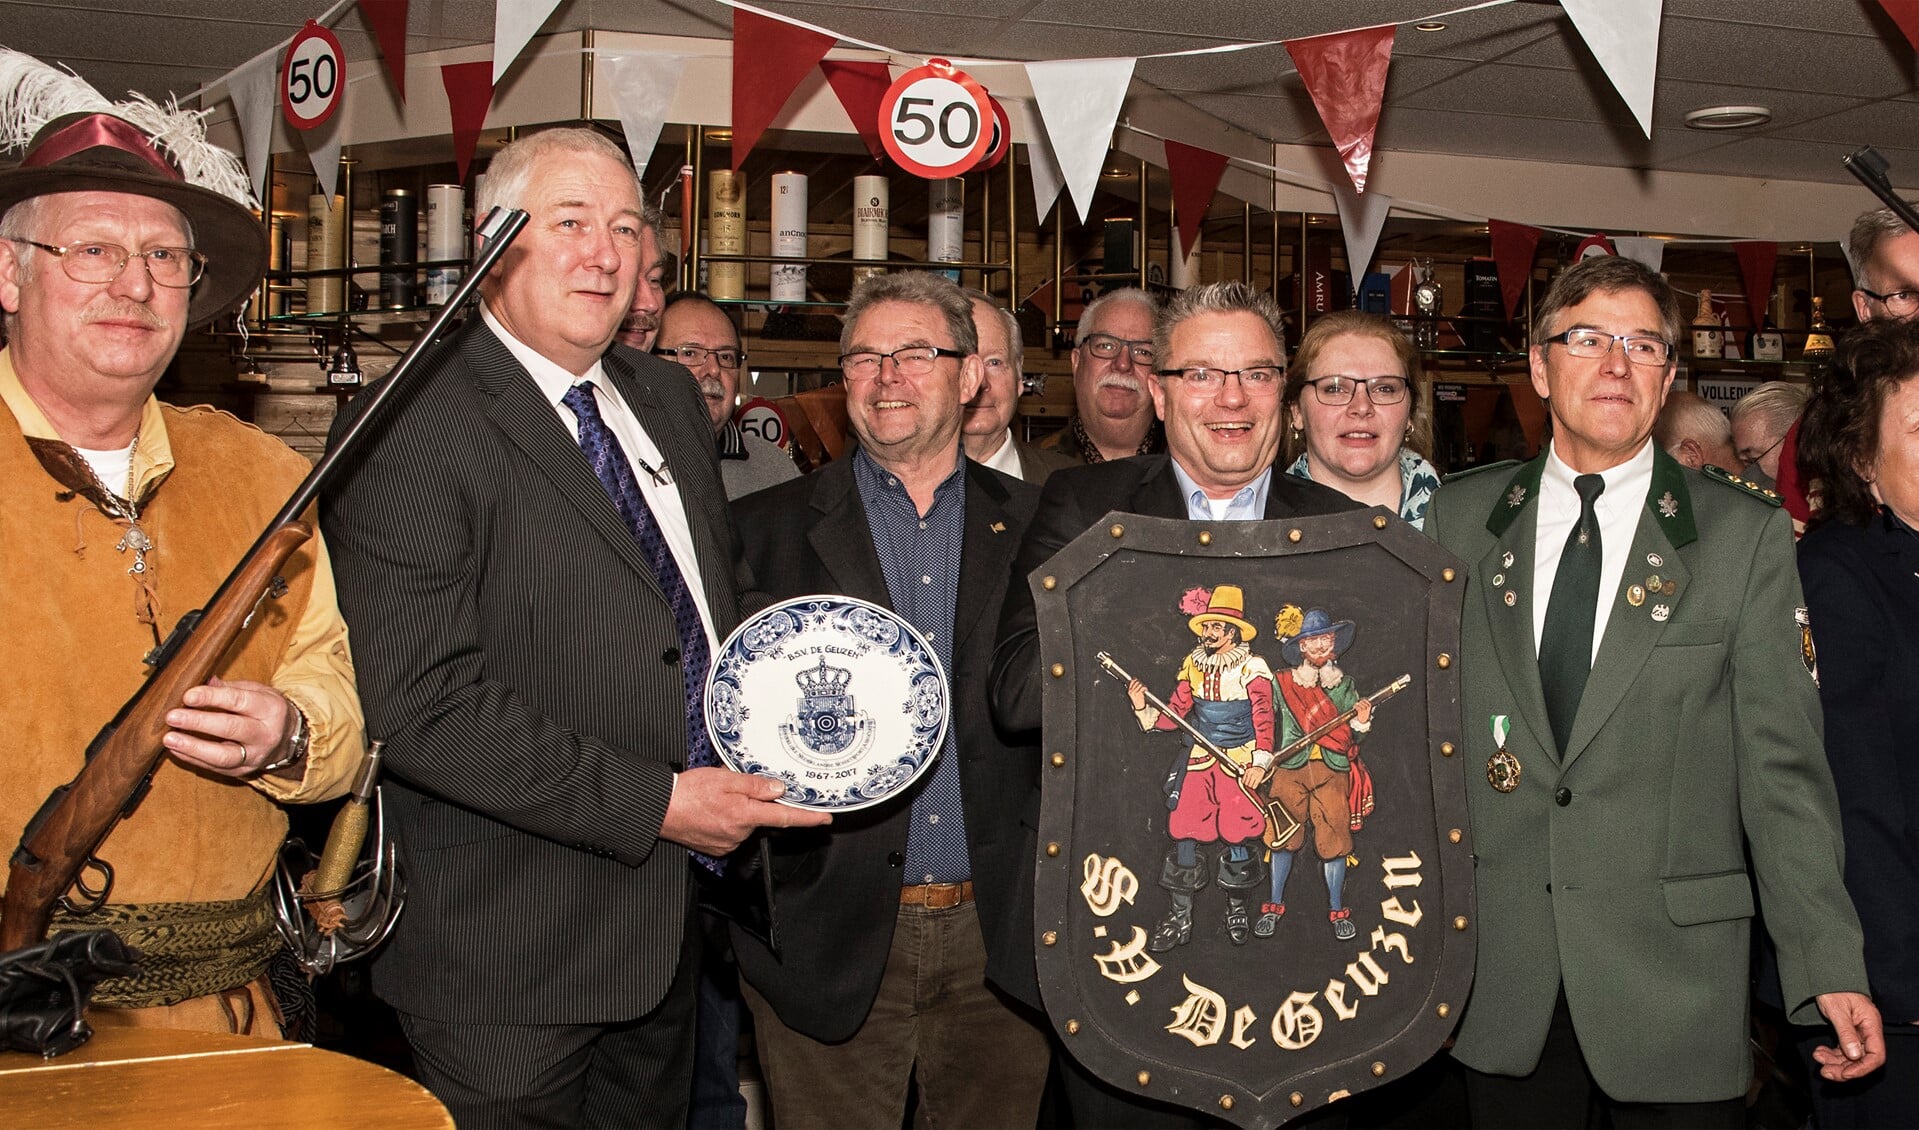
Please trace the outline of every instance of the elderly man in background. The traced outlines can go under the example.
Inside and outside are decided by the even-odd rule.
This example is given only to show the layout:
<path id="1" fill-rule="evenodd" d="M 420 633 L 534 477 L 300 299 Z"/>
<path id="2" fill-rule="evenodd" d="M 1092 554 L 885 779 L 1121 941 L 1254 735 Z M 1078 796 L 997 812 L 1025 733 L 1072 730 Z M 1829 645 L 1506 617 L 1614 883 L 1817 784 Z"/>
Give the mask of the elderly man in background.
<path id="1" fill-rule="evenodd" d="M 666 302 L 665 287 L 666 263 L 659 240 L 657 217 L 651 211 L 644 213 L 654 220 L 643 225 L 640 238 L 638 279 L 633 299 L 616 335 L 617 343 L 647 353 L 653 348 L 662 324 L 663 310 Z"/>
<path id="2" fill-rule="evenodd" d="M 34 132 L 19 167 L 0 173 L 0 301 L 7 344 L 0 365 L 0 589 L 5 592 L 5 694 L 0 696 L 0 829 L 15 837 L 50 793 L 81 770 L 89 742 L 150 674 L 143 661 L 187 613 L 203 606 L 310 469 L 306 461 L 275 439 L 216 410 L 162 405 L 151 393 L 178 351 L 184 331 L 232 311 L 259 285 L 267 249 L 235 159 L 206 143 L 197 121 L 178 122 L 164 143 L 109 113 L 57 117 Z M 265 600 L 205 685 L 187 691 L 144 799 L 96 851 L 114 869 L 109 903 L 85 917 L 55 910 L 52 932 L 109 925 L 144 952 L 144 975 L 103 983 L 88 1014 L 95 1026 L 138 1025 L 279 1036 L 282 1015 L 265 972 L 282 947 L 263 892 L 288 826 L 279 803 L 323 800 L 341 793 L 361 763 L 364 740 L 347 641 L 324 543 L 316 536 L 285 563 L 286 593 Z M 231 196 L 182 174 L 181 166 L 227 174 Z"/>
<path id="3" fill-rule="evenodd" d="M 1023 378 L 1023 342 L 1016 317 L 983 292 L 969 288 L 963 291 L 970 302 L 985 375 L 978 394 L 963 407 L 962 444 L 967 457 L 1014 477 L 1038 485 L 1053 471 L 1076 463 L 1069 456 L 1025 442 L 1013 430 Z"/>
<path id="4" fill-rule="evenodd" d="M 684 1126 L 689 1093 L 699 945 L 689 922 L 690 886 L 716 882 L 721 859 L 761 825 L 822 824 L 827 817 L 777 804 L 782 783 L 721 768 L 706 735 L 701 697 L 711 654 L 739 620 L 739 594 L 748 584 L 714 456 L 711 422 L 684 369 L 612 344 L 634 296 L 649 229 L 631 163 L 597 132 L 567 128 L 525 135 L 494 155 L 478 208 L 523 207 L 531 220 L 483 284 L 480 314 L 423 358 L 405 410 L 385 420 L 328 498 L 327 528 L 337 547 L 343 610 L 354 625 L 366 711 L 386 741 L 388 814 L 409 872 L 409 908 L 373 965 L 374 989 L 398 1010 L 422 1079 L 464 1125 Z"/>
<path id="5" fill-rule="evenodd" d="M 1710 465 L 1729 471 L 1736 469 L 1738 457 L 1731 426 L 1726 413 L 1696 393 L 1676 389 L 1670 393 L 1653 426 L 1652 441 L 1680 464 L 1694 470 Z"/>
<path id="6" fill-rule="evenodd" d="M 848 414 L 859 444 L 855 452 L 807 477 L 749 497 L 735 507 L 750 564 L 760 587 L 776 598 L 834 592 L 890 608 L 922 631 L 950 675 L 952 723 L 932 769 L 908 796 L 844 816 L 833 829 L 774 835 L 773 875 L 781 928 L 778 951 L 736 929 L 734 938 L 777 1123 L 786 1130 L 901 1127 L 910 1081 L 919 1087 L 914 1126 L 1032 1126 L 1049 1066 L 1048 1041 L 1041 1026 L 1031 937 L 1035 833 L 1020 817 L 1037 798 L 1039 753 L 1009 743 L 992 724 L 985 699 L 995 613 L 1012 581 L 1011 561 L 1037 495 L 1036 488 L 962 457 L 960 407 L 977 393 L 982 370 L 969 303 L 957 286 L 935 273 L 909 272 L 868 278 L 852 294 L 840 343 Z"/>
<path id="7" fill-rule="evenodd" d="M 684 290 L 671 297 L 661 316 L 653 354 L 683 364 L 697 384 L 714 431 L 718 458 L 728 498 L 733 499 L 799 476 L 799 470 L 786 450 L 758 436 L 745 434 L 733 417 L 745 357 L 736 325 L 723 309 L 703 294 Z"/>
<path id="8" fill-rule="evenodd" d="M 1156 418 L 1148 385 L 1154 368 L 1153 329 L 1157 304 L 1150 294 L 1136 288 L 1121 288 L 1101 296 L 1086 306 L 1077 326 L 1077 343 L 1071 353 L 1076 409 L 1065 428 L 1045 443 L 1080 463 L 1095 463 L 1165 450 L 1163 431 Z"/>
<path id="9" fill-rule="evenodd" d="M 1735 403 L 1730 412 L 1730 425 L 1737 458 L 1741 462 L 1743 476 L 1758 483 L 1763 488 L 1771 488 L 1779 478 L 1783 442 L 1805 406 L 1809 393 L 1807 386 L 1781 381 L 1769 381 L 1758 386 Z"/>

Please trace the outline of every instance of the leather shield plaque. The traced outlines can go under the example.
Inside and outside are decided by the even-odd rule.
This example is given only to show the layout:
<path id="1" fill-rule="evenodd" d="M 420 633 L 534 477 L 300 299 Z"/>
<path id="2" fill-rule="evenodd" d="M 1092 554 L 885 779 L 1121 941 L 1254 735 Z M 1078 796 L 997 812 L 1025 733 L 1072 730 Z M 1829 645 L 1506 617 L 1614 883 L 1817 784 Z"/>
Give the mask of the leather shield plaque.
<path id="1" fill-rule="evenodd" d="M 1251 1127 L 1271 1127 L 1407 1073 L 1440 1051 L 1472 982 L 1474 912 L 1456 661 L 1465 566 L 1401 521 L 1377 510 L 1288 521 L 1196 523 L 1112 513 L 1032 574 L 1043 658 L 1045 755 L 1035 925 L 1040 983 L 1048 1013 L 1070 1054 L 1114 1086 Z"/>

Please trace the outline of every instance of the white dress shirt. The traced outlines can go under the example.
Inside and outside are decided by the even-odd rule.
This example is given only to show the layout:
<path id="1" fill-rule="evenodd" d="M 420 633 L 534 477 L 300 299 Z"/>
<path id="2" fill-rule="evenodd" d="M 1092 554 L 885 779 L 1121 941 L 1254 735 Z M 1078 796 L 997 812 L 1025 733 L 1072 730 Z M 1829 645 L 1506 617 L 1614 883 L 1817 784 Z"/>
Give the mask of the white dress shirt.
<path id="1" fill-rule="evenodd" d="M 561 400 L 576 383 L 591 382 L 602 417 L 628 458 L 641 491 L 694 598 L 712 654 L 717 654 L 719 643 L 707 603 L 685 507 L 664 456 L 606 375 L 599 360 L 586 372 L 576 376 L 512 336 L 482 302 L 481 307 L 484 322 L 528 373 L 577 443 L 579 422 Z M 668 481 L 658 482 L 651 471 L 658 471 Z"/>
<path id="2" fill-rule="evenodd" d="M 984 466 L 997 470 L 1015 478 L 1025 479 L 1020 458 L 1009 427 L 1005 432 L 1000 446 L 988 459 L 981 461 Z"/>
<path id="3" fill-rule="evenodd" d="M 1606 487 L 1594 504 L 1602 551 L 1599 597 L 1594 613 L 1593 656 L 1596 660 L 1623 575 L 1651 483 L 1654 464 L 1653 445 L 1649 439 L 1634 458 L 1601 472 Z M 1536 655 L 1542 638 L 1552 586 L 1565 544 L 1581 513 L 1581 500 L 1574 483 L 1579 474 L 1562 461 L 1554 450 L 1548 455 L 1539 490 L 1532 605 Z"/>

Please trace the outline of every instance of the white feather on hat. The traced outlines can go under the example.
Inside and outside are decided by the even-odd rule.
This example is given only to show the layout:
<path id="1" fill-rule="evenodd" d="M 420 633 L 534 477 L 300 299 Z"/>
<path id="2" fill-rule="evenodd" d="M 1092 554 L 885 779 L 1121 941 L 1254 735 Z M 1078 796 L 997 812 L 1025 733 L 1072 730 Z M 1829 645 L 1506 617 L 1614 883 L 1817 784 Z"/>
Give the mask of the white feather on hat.
<path id="1" fill-rule="evenodd" d="M 189 183 L 214 191 L 249 209 L 257 207 L 247 172 L 235 154 L 206 140 L 205 111 L 184 110 L 170 100 L 165 107 L 138 93 L 126 102 L 111 101 L 70 70 L 57 69 L 26 53 L 0 47 L 0 153 L 25 148 L 47 122 L 68 114 L 100 112 L 119 116 L 150 136 L 180 170 Z"/>

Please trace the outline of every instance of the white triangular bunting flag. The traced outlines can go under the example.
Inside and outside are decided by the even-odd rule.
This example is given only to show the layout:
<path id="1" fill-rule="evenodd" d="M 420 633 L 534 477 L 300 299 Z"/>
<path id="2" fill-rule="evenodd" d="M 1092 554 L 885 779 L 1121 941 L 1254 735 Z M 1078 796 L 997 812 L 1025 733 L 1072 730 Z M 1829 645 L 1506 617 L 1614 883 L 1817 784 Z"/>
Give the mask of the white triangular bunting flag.
<path id="1" fill-rule="evenodd" d="M 1612 240 L 1619 256 L 1637 261 L 1656 273 L 1662 271 L 1663 255 L 1665 242 L 1659 239 L 1643 237 L 1611 236 Z"/>
<path id="2" fill-rule="evenodd" d="M 1347 267 L 1353 291 L 1357 294 L 1373 256 L 1393 199 L 1375 189 L 1360 196 L 1348 180 L 1340 177 L 1332 185 L 1346 249 Z"/>
<path id="3" fill-rule="evenodd" d="M 336 113 L 328 122 L 312 130 L 300 131 L 322 193 L 330 199 L 335 195 L 345 115 Z"/>
<path id="4" fill-rule="evenodd" d="M 636 173 L 642 179 L 681 80 L 686 58 L 675 55 L 636 54 L 613 57 L 606 61 L 606 72 L 610 80 L 613 97 Z"/>
<path id="5" fill-rule="evenodd" d="M 1634 115 L 1646 136 L 1651 139 L 1655 76 L 1663 0 L 1562 0 L 1561 4 L 1587 46 Z"/>
<path id="6" fill-rule="evenodd" d="M 1050 145 L 1083 224 L 1087 218 L 1113 132 L 1136 62 L 1132 57 L 1031 62 L 1024 64 Z"/>
<path id="7" fill-rule="evenodd" d="M 255 57 L 234 70 L 225 79 L 228 95 L 233 105 L 250 179 L 257 199 L 264 201 L 266 197 L 265 181 L 269 164 L 273 128 L 278 106 L 276 65 L 280 52 L 276 49 Z"/>
<path id="8" fill-rule="evenodd" d="M 1064 179 L 1058 162 L 1043 131 L 1028 141 L 1029 171 L 1037 220 L 1043 224 L 1054 205 L 1064 185 Z"/>
<path id="9" fill-rule="evenodd" d="M 503 76 L 558 5 L 559 0 L 496 0 L 493 65 L 493 83 L 498 86 Z"/>

